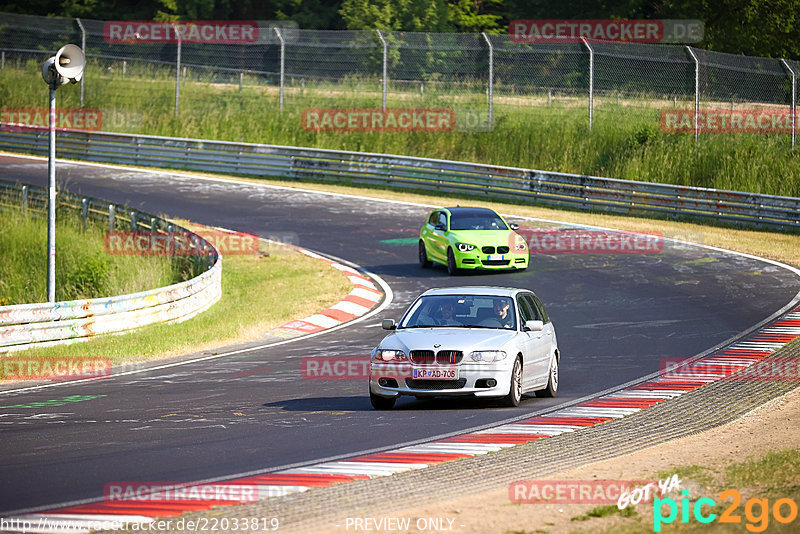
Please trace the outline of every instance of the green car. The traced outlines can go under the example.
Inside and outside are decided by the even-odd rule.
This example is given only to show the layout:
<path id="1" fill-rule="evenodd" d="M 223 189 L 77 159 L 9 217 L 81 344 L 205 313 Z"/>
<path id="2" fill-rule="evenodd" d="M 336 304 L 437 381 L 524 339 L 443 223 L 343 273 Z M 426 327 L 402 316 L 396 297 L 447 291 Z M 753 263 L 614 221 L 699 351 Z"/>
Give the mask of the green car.
<path id="1" fill-rule="evenodd" d="M 452 276 L 462 269 L 513 270 L 523 270 L 527 268 L 529 260 L 529 252 L 524 238 L 515 231 L 519 226 L 513 224 L 509 225 L 501 216 L 491 209 L 467 207 L 436 208 L 430 215 L 420 232 L 419 247 L 419 262 L 422 267 L 429 267 L 433 261 L 445 265 Z"/>

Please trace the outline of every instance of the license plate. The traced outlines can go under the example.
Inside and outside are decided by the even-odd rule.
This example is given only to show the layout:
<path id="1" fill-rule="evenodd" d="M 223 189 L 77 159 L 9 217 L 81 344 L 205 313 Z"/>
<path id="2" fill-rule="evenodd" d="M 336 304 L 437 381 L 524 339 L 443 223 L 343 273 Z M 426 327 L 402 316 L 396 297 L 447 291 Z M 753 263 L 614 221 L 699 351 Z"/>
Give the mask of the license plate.
<path id="1" fill-rule="evenodd" d="M 487 254 L 487 259 L 491 261 L 496 260 L 505 260 L 504 255 L 498 254 L 489 254 L 488 256 Z"/>
<path id="2" fill-rule="evenodd" d="M 413 379 L 434 380 L 458 380 L 458 368 L 454 367 L 447 367 L 443 368 L 413 368 Z"/>

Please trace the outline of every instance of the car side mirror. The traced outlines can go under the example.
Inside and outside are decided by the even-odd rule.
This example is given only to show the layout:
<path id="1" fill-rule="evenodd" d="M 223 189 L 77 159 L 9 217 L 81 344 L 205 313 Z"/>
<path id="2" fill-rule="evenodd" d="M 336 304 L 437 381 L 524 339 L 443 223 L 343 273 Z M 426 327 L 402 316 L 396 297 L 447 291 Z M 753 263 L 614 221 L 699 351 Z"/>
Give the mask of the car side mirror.
<path id="1" fill-rule="evenodd" d="M 382 329 L 387 330 L 395 330 L 396 328 L 396 324 L 394 320 L 395 319 L 383 319 L 381 323 L 381 325 Z"/>
<path id="2" fill-rule="evenodd" d="M 543 330 L 544 324 L 542 321 L 536 320 L 527 320 L 524 325 L 524 331 L 529 331 L 538 332 Z"/>
<path id="3" fill-rule="evenodd" d="M 445 225 L 441 224 L 436 224 L 434 227 L 435 230 L 442 231 L 446 231 L 446 229 Z"/>
<path id="4" fill-rule="evenodd" d="M 509 225 L 510 229 L 515 231 L 519 229 L 519 225 L 516 223 L 510 223 Z"/>

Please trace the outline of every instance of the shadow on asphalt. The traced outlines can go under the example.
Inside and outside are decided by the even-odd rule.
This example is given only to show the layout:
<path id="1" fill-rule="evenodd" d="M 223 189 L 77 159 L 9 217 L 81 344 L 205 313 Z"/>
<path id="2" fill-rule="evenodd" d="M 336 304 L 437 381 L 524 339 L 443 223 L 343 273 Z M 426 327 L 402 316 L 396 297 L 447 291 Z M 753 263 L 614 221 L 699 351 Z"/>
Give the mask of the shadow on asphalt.
<path id="1" fill-rule="evenodd" d="M 392 411 L 415 411 L 419 410 L 432 411 L 467 410 L 487 410 L 491 409 L 507 411 L 511 417 L 516 411 L 534 408 L 542 402 L 533 396 L 525 395 L 519 408 L 512 409 L 501 406 L 497 400 L 469 398 L 427 398 L 417 399 L 406 396 L 400 398 Z M 369 412 L 374 411 L 367 395 L 351 397 L 315 397 L 299 399 L 289 399 L 263 404 L 264 407 L 279 408 L 286 411 L 297 412 L 346 411 Z"/>
<path id="2" fill-rule="evenodd" d="M 458 275 L 451 277 L 444 266 L 436 264 L 429 268 L 423 268 L 415 263 L 404 263 L 398 264 L 359 265 L 368 271 L 381 276 L 395 276 L 412 279 L 419 278 L 427 279 L 434 277 L 450 278 L 457 280 L 461 278 L 485 277 L 490 278 L 506 274 L 513 274 L 521 271 L 504 270 L 500 271 L 474 270 L 460 271 Z"/>

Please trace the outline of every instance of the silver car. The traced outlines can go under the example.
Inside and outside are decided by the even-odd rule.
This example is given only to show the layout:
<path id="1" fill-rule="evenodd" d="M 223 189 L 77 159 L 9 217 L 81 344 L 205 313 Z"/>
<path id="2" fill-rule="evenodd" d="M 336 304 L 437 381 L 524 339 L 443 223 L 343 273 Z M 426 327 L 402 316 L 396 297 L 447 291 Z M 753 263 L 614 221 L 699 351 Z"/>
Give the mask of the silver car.
<path id="1" fill-rule="evenodd" d="M 558 383 L 559 352 L 554 328 L 539 298 L 529 290 L 497 287 L 454 287 L 426 291 L 416 299 L 397 324 L 390 318 L 381 322 L 384 329 L 393 331 L 371 353 L 370 378 L 370 399 L 373 407 L 380 410 L 391 409 L 400 395 L 420 397 L 445 396 L 469 396 L 501 399 L 505 405 L 518 406 L 523 393 L 535 391 L 537 396 L 552 397 L 556 395 Z"/>

